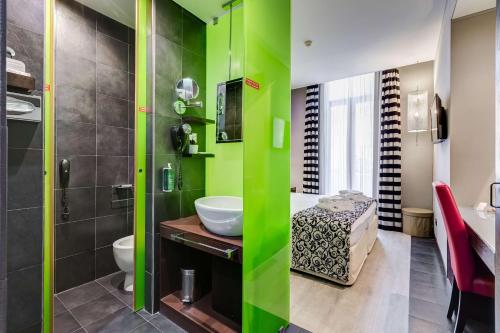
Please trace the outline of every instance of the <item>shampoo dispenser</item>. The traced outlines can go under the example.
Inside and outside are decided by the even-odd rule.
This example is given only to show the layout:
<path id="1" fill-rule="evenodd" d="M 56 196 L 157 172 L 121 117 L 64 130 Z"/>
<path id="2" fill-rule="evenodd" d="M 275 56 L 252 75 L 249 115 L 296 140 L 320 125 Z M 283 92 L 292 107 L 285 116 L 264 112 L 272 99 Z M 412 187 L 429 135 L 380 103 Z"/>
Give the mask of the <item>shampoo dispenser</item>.
<path id="1" fill-rule="evenodd" d="M 165 192 L 171 192 L 174 190 L 175 186 L 175 172 L 171 165 L 171 163 L 168 163 L 166 167 L 162 169 L 162 191 Z"/>

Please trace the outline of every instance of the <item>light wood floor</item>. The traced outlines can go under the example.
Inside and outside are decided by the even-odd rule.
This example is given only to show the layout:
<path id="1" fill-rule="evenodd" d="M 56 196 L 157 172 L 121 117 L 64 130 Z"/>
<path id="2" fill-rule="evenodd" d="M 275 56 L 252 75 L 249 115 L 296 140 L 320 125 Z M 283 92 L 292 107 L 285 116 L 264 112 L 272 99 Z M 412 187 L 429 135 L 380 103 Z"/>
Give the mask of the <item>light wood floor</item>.
<path id="1" fill-rule="evenodd" d="M 292 272 L 291 277 L 291 322 L 315 333 L 323 333 L 340 332 L 344 333 L 365 332 L 380 332 L 393 333 L 408 332 L 409 298 L 411 238 L 403 233 L 379 230 L 378 238 L 372 251 L 368 256 L 355 284 L 350 287 L 344 287 L 312 277 Z"/>

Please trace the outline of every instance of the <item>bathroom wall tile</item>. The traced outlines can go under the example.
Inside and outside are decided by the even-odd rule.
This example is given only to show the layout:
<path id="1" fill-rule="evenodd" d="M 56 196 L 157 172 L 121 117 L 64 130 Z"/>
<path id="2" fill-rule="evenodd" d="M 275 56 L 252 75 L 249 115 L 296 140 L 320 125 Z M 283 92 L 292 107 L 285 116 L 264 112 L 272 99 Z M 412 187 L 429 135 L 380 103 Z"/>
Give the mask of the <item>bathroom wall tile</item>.
<path id="1" fill-rule="evenodd" d="M 126 100 L 128 99 L 128 73 L 124 71 L 102 64 L 97 63 L 97 91 L 103 94 Z"/>
<path id="2" fill-rule="evenodd" d="M 156 97 L 156 107 L 155 111 L 157 115 L 168 115 L 172 116 L 176 115 L 172 105 L 178 99 L 175 92 L 176 82 L 182 78 L 182 48 L 178 45 L 159 35 L 156 35 L 156 55 L 164 60 L 156 63 L 156 71 L 155 75 L 156 87 L 155 93 Z"/>
<path id="3" fill-rule="evenodd" d="M 197 54 L 205 56 L 206 44 L 206 24 L 198 18 L 189 12 L 183 9 L 183 47 L 188 50 Z"/>
<path id="4" fill-rule="evenodd" d="M 128 101 L 101 94 L 97 94 L 97 120 L 99 125 L 106 125 L 127 128 L 128 126 Z"/>
<path id="5" fill-rule="evenodd" d="M 74 88 L 68 85 L 61 85 L 56 88 L 57 93 L 56 104 L 56 119 L 77 122 L 95 124 L 96 122 L 96 96 L 95 89 L 89 90 Z"/>
<path id="6" fill-rule="evenodd" d="M 153 300 L 151 297 L 151 292 L 153 288 L 152 284 L 153 280 L 151 273 L 146 272 L 145 275 L 145 298 L 144 300 L 145 304 L 145 308 L 148 312 L 152 313 L 156 312 L 154 310 Z"/>
<path id="7" fill-rule="evenodd" d="M 119 269 L 115 262 L 112 245 L 106 247 L 100 248 L 96 250 L 96 279 L 110 274 L 119 271 Z"/>
<path id="8" fill-rule="evenodd" d="M 102 14 L 98 14 L 97 19 L 97 31 L 105 34 L 121 41 L 127 43 L 129 38 L 128 27 Z"/>
<path id="9" fill-rule="evenodd" d="M 56 61 L 57 65 L 55 69 L 56 86 L 68 85 L 72 87 L 93 91 L 96 86 L 96 64 L 95 62 L 78 56 L 74 54 L 70 54 L 60 50 L 56 54 Z"/>
<path id="10" fill-rule="evenodd" d="M 121 128 L 102 125 L 98 125 L 97 132 L 97 154 L 100 155 L 125 156 L 128 156 L 128 132 L 129 132 L 127 128 Z"/>
<path id="11" fill-rule="evenodd" d="M 7 216 L 7 257 L 8 271 L 10 272 L 31 266 L 40 265 L 42 261 L 43 230 L 42 207 L 36 208 L 8 211 Z"/>
<path id="12" fill-rule="evenodd" d="M 194 201 L 197 199 L 205 196 L 205 191 L 204 189 L 202 190 L 182 191 L 181 204 L 181 217 L 185 217 L 193 215 L 197 214 L 194 205 Z"/>
<path id="13" fill-rule="evenodd" d="M 133 130 L 129 130 L 128 133 L 128 156 L 134 156 L 134 152 L 135 148 L 134 146 L 135 142 L 135 131 Z"/>
<path id="14" fill-rule="evenodd" d="M 95 251 L 88 251 L 90 252 L 85 252 L 72 256 L 61 259 L 57 259 L 55 263 L 55 287 L 56 293 L 58 293 L 91 281 L 95 279 Z"/>
<path id="15" fill-rule="evenodd" d="M 145 237 L 146 243 L 145 247 L 146 259 L 145 268 L 146 272 L 151 273 L 152 273 L 152 261 L 154 258 L 153 248 L 154 240 L 154 235 L 148 232 L 146 232 Z"/>
<path id="16" fill-rule="evenodd" d="M 159 223 L 165 221 L 178 219 L 180 216 L 180 210 L 181 192 L 177 191 L 172 192 L 164 193 L 158 193 L 154 194 L 155 216 L 155 230 L 159 230 Z"/>
<path id="17" fill-rule="evenodd" d="M 37 32 L 33 32 L 19 27 L 16 22 L 15 24 L 9 23 L 7 25 L 7 46 L 13 48 L 16 53 L 15 58 L 25 63 L 27 72 L 30 73 L 35 80 L 35 88 L 38 96 L 41 93 L 43 85 L 43 34 L 40 33 L 44 30 L 40 30 Z M 9 1 L 10 3 L 15 1 Z"/>
<path id="18" fill-rule="evenodd" d="M 97 13 L 93 10 L 87 7 L 86 7 L 74 0 L 58 0 L 56 3 L 56 16 L 59 17 L 63 16 L 76 22 L 80 24 L 85 24 L 91 27 L 96 27 L 96 17 Z"/>
<path id="19" fill-rule="evenodd" d="M 117 199 L 114 194 L 111 186 L 102 186 L 96 187 L 96 217 L 104 216 L 121 214 L 126 213 L 127 209 L 126 206 L 118 208 L 113 208 L 111 202 L 113 199 Z"/>
<path id="20" fill-rule="evenodd" d="M 96 126 L 92 124 L 69 122 L 60 120 L 56 122 L 56 127 L 57 155 L 96 155 Z"/>
<path id="21" fill-rule="evenodd" d="M 9 210 L 15 209 L 37 207 L 42 206 L 42 193 L 43 185 L 42 181 L 43 173 L 43 154 L 41 150 L 21 149 L 8 149 L 8 174 L 7 181 L 8 191 L 7 206 Z"/>
<path id="22" fill-rule="evenodd" d="M 128 157 L 106 156 L 97 156 L 97 186 L 128 184 Z"/>
<path id="23" fill-rule="evenodd" d="M 56 164 L 55 168 L 56 174 L 56 188 L 60 188 L 59 165 L 62 159 L 68 159 L 70 162 L 70 175 L 69 188 L 90 187 L 95 187 L 96 171 L 96 156 L 86 156 L 76 155 L 66 156 L 64 155 L 56 157 Z"/>
<path id="24" fill-rule="evenodd" d="M 180 44 L 182 43 L 182 32 L 183 30 L 182 17 L 183 8 L 173 1 L 156 1 L 156 33 L 170 40 L 175 43 Z"/>
<path id="25" fill-rule="evenodd" d="M 155 122 L 155 128 L 154 132 L 155 138 L 155 154 L 160 154 L 164 155 L 177 153 L 173 146 L 172 142 L 171 133 L 171 127 L 178 126 L 182 123 L 180 118 L 167 117 L 159 115 L 156 115 Z"/>
<path id="26" fill-rule="evenodd" d="M 99 32 L 97 35 L 97 62 L 111 67 L 119 70 L 128 71 L 129 44 L 121 41 Z"/>
<path id="27" fill-rule="evenodd" d="M 127 233 L 128 235 L 132 235 L 134 232 L 134 214 L 133 210 L 128 212 L 127 213 Z"/>
<path id="28" fill-rule="evenodd" d="M 42 292 L 42 265 L 37 265 L 29 268 L 12 272 L 8 274 L 7 286 L 8 290 L 7 299 L 7 332 L 21 332 L 32 327 L 40 322 L 41 318 Z"/>
<path id="29" fill-rule="evenodd" d="M 151 113 L 147 113 L 146 116 L 146 153 L 148 154 L 152 154 L 153 152 L 153 136 L 155 131 L 153 128 L 153 114 Z"/>
<path id="30" fill-rule="evenodd" d="M 121 214 L 119 215 L 115 215 L 96 218 L 96 247 L 98 248 L 111 245 L 113 244 L 113 242 L 128 235 L 127 232 L 127 214 Z"/>
<path id="31" fill-rule="evenodd" d="M 57 16 L 56 43 L 56 50 L 61 50 L 68 54 L 74 55 L 93 61 L 96 59 L 96 32 L 95 27 L 91 27 L 89 24 L 81 23 L 79 21 L 64 15 Z"/>
<path id="32" fill-rule="evenodd" d="M 86 251 L 91 251 L 95 249 L 96 233 L 96 223 L 94 219 L 80 221 L 67 223 L 56 225 L 55 230 L 55 257 L 57 259 L 77 254 Z"/>
<path id="33" fill-rule="evenodd" d="M 181 163 L 182 163 L 181 169 L 182 171 L 182 190 L 185 191 L 193 190 L 204 189 L 205 185 L 205 159 L 189 158 L 183 158 Z"/>
<path id="34" fill-rule="evenodd" d="M 151 154 L 147 154 L 146 157 L 146 173 L 147 171 L 146 180 L 146 193 L 152 193 L 152 188 L 153 176 L 152 172 L 153 168 L 153 157 Z M 158 180 L 156 181 L 160 181 L 162 180 Z"/>
<path id="35" fill-rule="evenodd" d="M 89 188 L 75 188 L 66 190 L 66 196 L 68 201 L 70 213 L 68 220 L 63 220 L 62 215 L 62 203 L 61 205 L 62 190 L 55 190 L 56 206 L 56 224 L 73 221 L 92 219 L 95 215 L 95 190 L 94 186 Z"/>
<path id="36" fill-rule="evenodd" d="M 135 127 L 135 102 L 131 101 L 129 101 L 128 104 L 128 118 L 129 116 L 128 126 L 130 129 L 134 129 Z"/>
<path id="37" fill-rule="evenodd" d="M 8 144 L 9 148 L 19 148 L 42 149 L 43 147 L 43 123 L 35 123 L 23 121 L 14 120 L 8 119 Z"/>
<path id="38" fill-rule="evenodd" d="M 43 31 L 44 27 L 44 20 L 43 16 L 44 10 L 44 4 L 43 2 L 28 0 L 8 0 L 7 3 L 7 12 L 8 14 L 7 21 L 15 24 L 19 26 L 32 32 L 39 33 Z"/>
<path id="39" fill-rule="evenodd" d="M 135 72 L 135 30 L 129 28 L 129 55 L 129 59 L 128 72 L 134 74 Z"/>
<path id="40" fill-rule="evenodd" d="M 135 75 L 131 73 L 129 73 L 129 82 L 128 99 L 130 101 L 135 101 Z"/>

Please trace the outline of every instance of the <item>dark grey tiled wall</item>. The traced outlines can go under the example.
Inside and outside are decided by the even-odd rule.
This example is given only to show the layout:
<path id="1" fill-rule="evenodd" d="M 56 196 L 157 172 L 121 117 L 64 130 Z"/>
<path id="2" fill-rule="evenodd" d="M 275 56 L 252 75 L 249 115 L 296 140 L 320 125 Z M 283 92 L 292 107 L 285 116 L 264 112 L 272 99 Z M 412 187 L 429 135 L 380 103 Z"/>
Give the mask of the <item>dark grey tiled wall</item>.
<path id="1" fill-rule="evenodd" d="M 155 83 L 154 140 L 153 172 L 155 186 L 151 190 L 153 194 L 154 213 L 153 222 L 147 226 L 147 255 L 146 280 L 153 282 L 145 286 L 153 288 L 146 291 L 146 295 L 153 297 L 146 302 L 148 310 L 157 310 L 159 306 L 159 273 L 158 269 L 159 257 L 157 252 L 159 247 L 159 222 L 195 214 L 194 200 L 205 195 L 205 159 L 189 158 L 183 158 L 173 149 L 170 136 L 170 127 L 181 124 L 181 119 L 171 107 L 177 99 L 175 92 L 176 82 L 183 77 L 190 77 L 196 80 L 200 87 L 200 93 L 197 100 L 205 102 L 206 80 L 206 24 L 172 1 L 156 1 L 156 33 L 154 37 L 156 42 L 155 59 L 156 66 L 154 76 Z M 161 192 L 161 171 L 169 162 L 175 168 L 178 175 L 180 165 L 182 180 L 182 188 L 170 193 Z M 192 124 L 193 132 L 198 133 L 199 151 L 205 151 L 205 126 Z M 205 108 L 188 110 L 186 114 L 205 117 Z"/>
<path id="2" fill-rule="evenodd" d="M 133 153 L 134 69 L 133 65 L 134 41 L 134 31 L 129 28 L 71 0 L 56 1 L 56 156 L 56 165 L 64 158 L 69 159 L 71 163 L 70 185 L 67 191 L 70 213 L 69 219 L 63 220 L 61 213 L 61 191 L 57 169 L 56 178 L 55 277 L 56 293 L 109 274 L 119 270 L 114 261 L 112 245 L 115 240 L 133 233 L 132 201 L 127 204 L 127 198 L 132 192 L 117 193 L 111 186 L 132 183 Z M 111 204 L 112 199 L 125 199 L 122 205 Z"/>
<path id="3" fill-rule="evenodd" d="M 42 285 L 42 230 L 43 225 L 42 214 L 43 123 L 32 123 L 8 120 L 8 171 L 7 188 L 8 192 L 7 219 L 7 332 L 40 332 L 41 325 Z M 23 61 L 26 65 L 27 71 L 35 78 L 36 88 L 35 95 L 41 95 L 43 83 L 43 1 L 35 0 L 7 0 L 7 44 L 16 51 L 16 59 Z"/>

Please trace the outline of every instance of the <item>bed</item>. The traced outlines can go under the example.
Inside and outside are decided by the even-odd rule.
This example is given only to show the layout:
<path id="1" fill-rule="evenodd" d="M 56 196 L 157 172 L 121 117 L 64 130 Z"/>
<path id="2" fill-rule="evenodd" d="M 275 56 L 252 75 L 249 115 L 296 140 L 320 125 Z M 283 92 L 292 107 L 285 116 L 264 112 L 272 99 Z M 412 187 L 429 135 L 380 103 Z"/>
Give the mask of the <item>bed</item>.
<path id="1" fill-rule="evenodd" d="M 366 204 L 361 215 L 350 225 L 350 232 L 346 231 L 344 236 L 325 240 L 325 230 L 331 222 L 319 223 L 309 226 L 298 225 L 294 218 L 294 214 L 305 212 L 314 207 L 318 204 L 319 199 L 327 197 L 313 194 L 291 193 L 292 244 L 292 269 L 298 271 L 317 276 L 344 285 L 352 285 L 356 280 L 368 255 L 371 251 L 377 238 L 378 224 L 376 213 L 376 205 L 374 201 Z M 337 223 L 333 222 L 336 228 Z"/>

